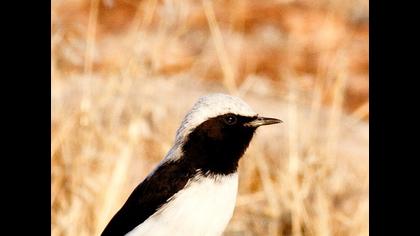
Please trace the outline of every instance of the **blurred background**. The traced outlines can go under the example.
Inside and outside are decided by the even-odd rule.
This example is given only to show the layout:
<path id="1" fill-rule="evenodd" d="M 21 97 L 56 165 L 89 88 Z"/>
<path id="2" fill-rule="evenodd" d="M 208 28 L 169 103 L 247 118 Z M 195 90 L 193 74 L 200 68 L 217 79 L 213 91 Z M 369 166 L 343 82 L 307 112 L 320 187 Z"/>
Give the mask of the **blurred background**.
<path id="1" fill-rule="evenodd" d="M 369 225 L 368 191 L 369 181 L 369 164 L 368 33 L 369 15 L 368 0 L 258 0 L 177 1 L 173 0 L 52 0 L 51 61 L 52 87 L 51 199 L 52 236 L 98 235 L 135 187 L 164 156 L 174 140 L 176 130 L 183 117 L 199 96 L 214 92 L 223 92 L 239 96 L 253 107 L 256 112 L 281 119 L 285 123 L 258 131 L 240 164 L 239 196 L 233 217 L 224 234 L 229 236 L 266 235 L 368 235 Z"/>

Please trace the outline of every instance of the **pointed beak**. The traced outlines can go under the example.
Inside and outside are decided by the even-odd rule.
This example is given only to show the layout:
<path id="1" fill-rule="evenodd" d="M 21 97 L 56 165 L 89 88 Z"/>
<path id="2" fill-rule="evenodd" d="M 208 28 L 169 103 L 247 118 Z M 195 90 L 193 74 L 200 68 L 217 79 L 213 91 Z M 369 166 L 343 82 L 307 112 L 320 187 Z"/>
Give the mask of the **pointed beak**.
<path id="1" fill-rule="evenodd" d="M 249 122 L 245 124 L 245 126 L 252 127 L 257 127 L 265 125 L 268 125 L 280 123 L 284 122 L 280 120 L 275 118 L 261 117 L 257 117 L 256 119 Z"/>

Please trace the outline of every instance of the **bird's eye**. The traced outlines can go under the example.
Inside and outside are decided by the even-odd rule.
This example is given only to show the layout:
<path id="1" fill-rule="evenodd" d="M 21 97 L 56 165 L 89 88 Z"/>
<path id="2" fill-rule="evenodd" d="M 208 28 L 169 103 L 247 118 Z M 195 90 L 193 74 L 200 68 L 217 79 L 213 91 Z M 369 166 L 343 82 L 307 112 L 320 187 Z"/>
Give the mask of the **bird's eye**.
<path id="1" fill-rule="evenodd" d="M 232 115 L 229 115 L 225 117 L 224 120 L 226 124 L 231 125 L 235 124 L 237 121 L 237 120 L 236 116 Z"/>

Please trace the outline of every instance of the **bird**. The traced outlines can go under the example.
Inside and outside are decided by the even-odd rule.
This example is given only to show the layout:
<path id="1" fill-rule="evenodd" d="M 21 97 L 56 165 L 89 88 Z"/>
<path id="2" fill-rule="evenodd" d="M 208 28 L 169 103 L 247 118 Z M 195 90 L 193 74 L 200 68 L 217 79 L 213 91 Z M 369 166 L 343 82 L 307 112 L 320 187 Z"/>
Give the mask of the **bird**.
<path id="1" fill-rule="evenodd" d="M 123 205 L 106 226 L 101 235 L 106 236 L 117 236 L 121 235 L 134 236 L 152 235 L 157 236 L 177 235 L 196 236 L 217 236 L 223 234 L 234 212 L 238 188 L 238 163 L 248 147 L 257 128 L 261 126 L 282 123 L 279 119 L 260 116 L 245 102 L 241 98 L 223 93 L 213 93 L 200 97 L 185 116 L 176 132 L 174 144 L 165 156 L 142 182 L 136 187 Z"/>

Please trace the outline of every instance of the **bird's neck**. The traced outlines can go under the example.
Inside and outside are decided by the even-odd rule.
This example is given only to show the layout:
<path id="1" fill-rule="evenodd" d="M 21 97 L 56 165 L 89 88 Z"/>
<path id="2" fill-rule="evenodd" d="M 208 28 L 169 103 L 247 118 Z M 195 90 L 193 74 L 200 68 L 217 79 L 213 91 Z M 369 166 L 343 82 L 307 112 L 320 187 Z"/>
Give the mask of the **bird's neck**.
<path id="1" fill-rule="evenodd" d="M 202 173 L 210 175 L 228 175 L 237 172 L 238 162 L 243 155 L 249 144 L 254 132 L 249 132 L 251 133 L 244 134 L 239 141 L 235 140 L 230 143 L 228 139 L 222 141 L 209 139 L 205 137 L 193 137 L 187 140 L 182 147 L 183 159 L 189 165 L 193 168 L 201 170 Z"/>

